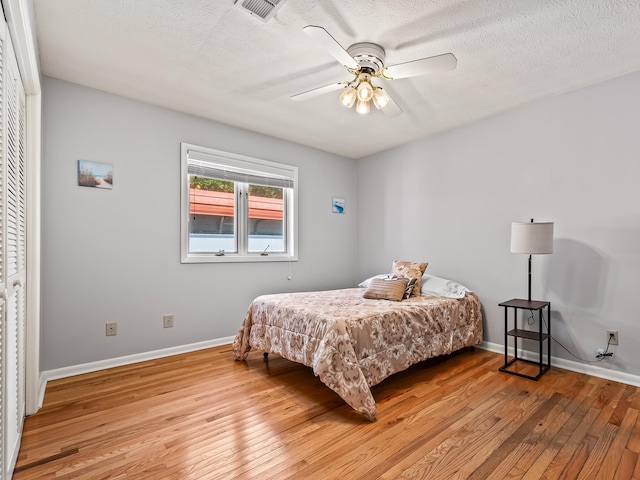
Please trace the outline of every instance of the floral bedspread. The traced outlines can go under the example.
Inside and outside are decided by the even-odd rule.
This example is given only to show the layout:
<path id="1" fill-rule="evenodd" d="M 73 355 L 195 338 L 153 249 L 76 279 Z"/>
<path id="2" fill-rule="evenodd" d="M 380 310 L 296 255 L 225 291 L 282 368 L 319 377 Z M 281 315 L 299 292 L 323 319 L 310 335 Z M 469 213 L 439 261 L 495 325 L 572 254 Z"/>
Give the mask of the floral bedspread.
<path id="1" fill-rule="evenodd" d="M 425 359 L 453 352 L 467 346 L 477 345 L 482 342 L 482 320 L 479 300 L 474 293 L 460 299 L 425 296 L 413 297 L 400 302 L 364 299 L 362 288 L 340 290 L 266 295 L 258 297 L 251 303 L 241 328 L 234 340 L 233 350 L 236 360 L 245 360 L 252 347 L 258 351 L 278 354 L 287 359 L 311 367 L 320 380 L 339 395 L 352 407 L 370 420 L 375 419 L 376 407 L 370 388 L 389 376 Z"/>

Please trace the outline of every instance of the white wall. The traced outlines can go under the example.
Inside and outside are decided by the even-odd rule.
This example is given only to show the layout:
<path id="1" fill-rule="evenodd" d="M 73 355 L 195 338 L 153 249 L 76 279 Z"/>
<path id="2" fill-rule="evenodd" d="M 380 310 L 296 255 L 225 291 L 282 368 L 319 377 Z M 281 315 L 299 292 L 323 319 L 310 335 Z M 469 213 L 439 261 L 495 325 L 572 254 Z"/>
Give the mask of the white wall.
<path id="1" fill-rule="evenodd" d="M 569 349 L 583 358 L 594 360 L 596 349 L 605 346 L 607 328 L 620 331 L 620 344 L 612 360 L 598 364 L 603 367 L 640 376 L 640 356 L 636 353 L 640 338 L 636 292 L 640 284 L 640 88 L 640 74 L 637 73 L 562 96 L 536 102 L 485 120 L 372 156 L 358 161 L 358 197 L 359 277 L 389 271 L 392 260 L 399 259 L 430 262 L 426 272 L 459 280 L 477 292 L 483 304 L 485 319 L 485 341 L 503 345 L 503 312 L 498 303 L 515 297 L 527 298 L 527 256 L 508 253 L 511 221 L 555 221 L 555 254 L 533 257 L 533 298 L 552 302 L 552 334 Z M 552 355 L 573 360 L 571 356 L 554 344 Z"/>
<path id="2" fill-rule="evenodd" d="M 43 97 L 43 241 L 41 367 L 42 371 L 232 336 L 237 332 L 251 300 L 257 295 L 275 292 L 348 287 L 354 284 L 356 267 L 356 161 L 138 102 L 45 77 Z M 246 264 L 180 264 L 180 141 L 299 166 L 299 261 L 290 263 Z M 77 186 L 77 162 L 81 159 L 114 164 L 114 188 L 110 191 Z M 344 215 L 330 213 L 333 195 L 345 197 L 347 209 Z M 162 314 L 175 314 L 175 328 L 162 329 Z M 105 337 L 105 322 L 118 322 L 118 335 Z M 292 280 L 287 280 L 290 268 Z"/>
<path id="3" fill-rule="evenodd" d="M 566 95 L 545 100 L 355 162 L 326 153 L 45 77 L 43 101 L 43 294 L 41 370 L 48 370 L 235 335 L 250 300 L 261 293 L 346 287 L 368 275 L 388 271 L 394 258 L 429 262 L 429 273 L 454 278 L 478 292 L 484 308 L 486 342 L 503 343 L 503 313 L 497 303 L 526 295 L 526 256 L 508 253 L 511 221 L 555 221 L 555 254 L 533 258 L 533 298 L 552 301 L 553 335 L 582 358 L 593 359 L 596 348 L 605 346 L 605 329 L 619 330 L 621 343 L 612 359 L 599 366 L 640 376 L 640 358 L 633 353 L 640 336 L 633 300 L 640 276 L 640 196 L 635 182 L 639 176 L 640 74 L 634 74 Z M 300 166 L 300 261 L 291 265 L 292 281 L 287 281 L 288 264 L 183 265 L 179 263 L 179 143 L 183 141 Z M 114 163 L 115 185 L 111 192 L 76 186 L 77 159 Z M 346 197 L 347 214 L 331 214 L 330 203 L 333 195 Z M 103 324 L 118 321 L 118 336 L 106 338 Z M 175 328 L 162 329 L 163 313 L 175 314 Z M 574 360 L 555 344 L 553 356 Z"/>

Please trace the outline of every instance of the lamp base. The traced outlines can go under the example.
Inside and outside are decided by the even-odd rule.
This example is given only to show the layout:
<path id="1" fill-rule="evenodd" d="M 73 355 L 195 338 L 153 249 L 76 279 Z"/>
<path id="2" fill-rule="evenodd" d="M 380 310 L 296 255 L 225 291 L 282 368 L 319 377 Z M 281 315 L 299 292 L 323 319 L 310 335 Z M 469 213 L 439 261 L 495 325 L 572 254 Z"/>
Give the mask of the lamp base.
<path id="1" fill-rule="evenodd" d="M 528 262 L 528 298 L 527 296 L 529 303 L 531 300 L 531 283 L 532 275 L 531 271 L 532 261 L 532 255 L 529 255 Z"/>

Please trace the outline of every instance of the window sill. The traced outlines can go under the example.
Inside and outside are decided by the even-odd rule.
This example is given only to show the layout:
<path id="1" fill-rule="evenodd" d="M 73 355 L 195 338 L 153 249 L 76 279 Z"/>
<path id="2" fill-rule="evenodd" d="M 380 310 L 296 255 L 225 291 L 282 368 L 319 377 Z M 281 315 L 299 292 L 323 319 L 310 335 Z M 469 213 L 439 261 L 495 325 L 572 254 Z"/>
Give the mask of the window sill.
<path id="1" fill-rule="evenodd" d="M 286 262 L 297 261 L 298 259 L 297 255 L 276 254 L 262 255 L 260 254 L 244 255 L 231 254 L 219 255 L 213 254 L 188 254 L 181 259 L 181 263 L 249 263 L 272 262 Z"/>

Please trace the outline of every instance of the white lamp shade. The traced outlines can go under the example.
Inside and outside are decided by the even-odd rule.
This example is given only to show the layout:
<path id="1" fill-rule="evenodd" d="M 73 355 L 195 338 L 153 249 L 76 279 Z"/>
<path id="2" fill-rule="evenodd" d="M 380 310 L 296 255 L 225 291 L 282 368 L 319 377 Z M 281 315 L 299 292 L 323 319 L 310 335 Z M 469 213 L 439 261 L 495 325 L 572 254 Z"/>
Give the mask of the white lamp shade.
<path id="1" fill-rule="evenodd" d="M 389 101 L 389 97 L 383 89 L 378 87 L 373 90 L 373 102 L 376 108 L 379 109 L 383 108 Z"/>
<path id="2" fill-rule="evenodd" d="M 357 91 L 357 96 L 358 100 L 363 101 L 370 101 L 373 95 L 373 88 L 370 82 L 371 78 L 369 74 L 365 73 L 361 73 L 358 78 L 359 83 L 356 89 Z"/>
<path id="3" fill-rule="evenodd" d="M 532 254 L 549 254 L 553 253 L 553 234 L 554 222 L 513 222 L 511 229 L 511 244 L 510 249 L 511 253 Z"/>
<path id="4" fill-rule="evenodd" d="M 356 104 L 356 109 L 357 113 L 362 114 L 366 114 L 370 113 L 370 105 L 368 101 L 364 101 L 358 100 Z"/>
<path id="5" fill-rule="evenodd" d="M 348 108 L 351 108 L 355 102 L 357 97 L 357 93 L 355 88 L 350 86 L 345 89 L 342 93 L 339 98 L 343 105 Z"/>

